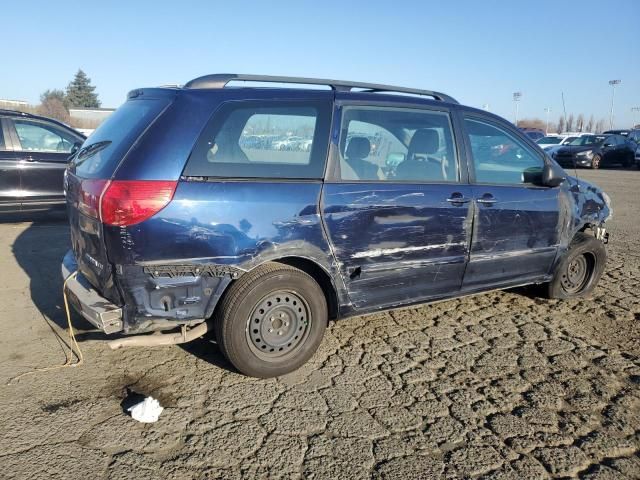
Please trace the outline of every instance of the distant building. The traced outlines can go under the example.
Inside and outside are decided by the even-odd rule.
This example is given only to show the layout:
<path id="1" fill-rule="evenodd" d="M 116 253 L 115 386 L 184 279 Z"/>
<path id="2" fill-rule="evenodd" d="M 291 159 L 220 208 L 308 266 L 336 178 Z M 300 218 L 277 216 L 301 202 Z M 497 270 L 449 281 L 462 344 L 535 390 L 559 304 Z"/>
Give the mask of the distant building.
<path id="1" fill-rule="evenodd" d="M 29 106 L 27 101 L 19 100 L 4 99 L 0 99 L 0 107 L 11 108 L 21 107 L 25 107 Z"/>
<path id="2" fill-rule="evenodd" d="M 109 115 L 115 111 L 115 108 L 93 108 L 75 107 L 71 107 L 69 111 L 72 122 L 77 120 L 82 121 L 97 122 L 98 124 L 105 120 Z"/>

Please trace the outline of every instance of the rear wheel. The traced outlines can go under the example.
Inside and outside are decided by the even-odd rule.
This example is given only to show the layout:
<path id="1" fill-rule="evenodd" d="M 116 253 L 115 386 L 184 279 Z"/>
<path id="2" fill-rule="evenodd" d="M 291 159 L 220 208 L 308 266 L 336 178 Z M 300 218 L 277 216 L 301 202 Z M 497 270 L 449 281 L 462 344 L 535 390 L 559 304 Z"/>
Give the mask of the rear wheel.
<path id="1" fill-rule="evenodd" d="M 302 271 L 287 265 L 276 263 L 267 263 L 245 274 L 230 287 L 215 314 L 214 323 L 216 338 L 224 355 L 239 371 L 247 375 L 264 378 L 282 375 L 295 370 L 305 363 L 316 351 L 322 339 L 328 320 L 327 303 L 322 289 L 312 277 Z"/>
<path id="2" fill-rule="evenodd" d="M 632 153 L 628 153 L 625 157 L 624 161 L 623 162 L 623 167 L 626 168 L 630 168 L 633 166 L 634 162 L 634 154 Z"/>
<path id="3" fill-rule="evenodd" d="M 601 156 L 597 154 L 595 155 L 594 155 L 592 159 L 591 166 L 592 169 L 596 169 L 600 168 L 601 160 Z"/>
<path id="4" fill-rule="evenodd" d="M 603 272 L 606 261 L 606 252 L 603 242 L 590 235 L 580 231 L 574 238 L 565 256 L 557 267 L 551 282 L 547 285 L 548 289 L 547 293 L 550 298 L 567 298 L 587 296 L 593 291 Z"/>

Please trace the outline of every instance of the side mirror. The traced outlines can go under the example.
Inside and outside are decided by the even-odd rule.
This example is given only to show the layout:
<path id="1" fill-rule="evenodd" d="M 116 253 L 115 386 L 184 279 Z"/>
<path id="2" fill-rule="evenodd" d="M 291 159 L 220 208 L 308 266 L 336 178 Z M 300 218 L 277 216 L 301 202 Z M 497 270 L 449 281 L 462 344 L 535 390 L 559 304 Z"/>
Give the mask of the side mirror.
<path id="1" fill-rule="evenodd" d="M 563 169 L 554 163 L 546 163 L 542 171 L 542 185 L 550 187 L 556 187 L 562 184 L 566 179 L 566 174 Z"/>

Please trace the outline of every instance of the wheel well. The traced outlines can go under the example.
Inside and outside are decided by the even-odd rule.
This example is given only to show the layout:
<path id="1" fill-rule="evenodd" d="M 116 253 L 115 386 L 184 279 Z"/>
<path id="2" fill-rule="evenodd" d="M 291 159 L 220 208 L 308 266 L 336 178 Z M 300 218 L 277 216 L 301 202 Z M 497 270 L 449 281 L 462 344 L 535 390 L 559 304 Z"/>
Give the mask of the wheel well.
<path id="1" fill-rule="evenodd" d="M 330 319 L 336 319 L 338 315 L 338 303 L 337 294 L 330 275 L 321 267 L 316 263 L 308 259 L 297 257 L 286 257 L 272 261 L 289 265 L 303 271 L 312 277 L 321 287 L 325 295 L 327 302 L 328 310 Z"/>

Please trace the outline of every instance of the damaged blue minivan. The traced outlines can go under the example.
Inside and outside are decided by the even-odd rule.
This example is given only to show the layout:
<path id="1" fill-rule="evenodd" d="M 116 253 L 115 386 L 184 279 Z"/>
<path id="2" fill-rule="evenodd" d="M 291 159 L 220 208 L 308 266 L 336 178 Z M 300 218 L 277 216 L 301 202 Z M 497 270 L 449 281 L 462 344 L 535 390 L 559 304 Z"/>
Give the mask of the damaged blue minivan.
<path id="1" fill-rule="evenodd" d="M 329 320 L 497 289 L 533 284 L 552 299 L 589 295 L 605 267 L 606 220 L 612 215 L 608 196 L 596 186 L 569 176 L 513 125 L 498 116 L 460 104 L 439 92 L 381 85 L 318 79 L 225 74 L 198 77 L 182 87 L 137 89 L 129 93 L 126 102 L 86 140 L 73 157 L 64 179 L 73 247 L 62 262 L 66 293 L 75 310 L 106 334 L 123 333 L 110 343 L 111 348 L 187 343 L 211 330 L 221 351 L 242 374 L 268 378 L 293 371 L 307 361 L 318 348 Z"/>

